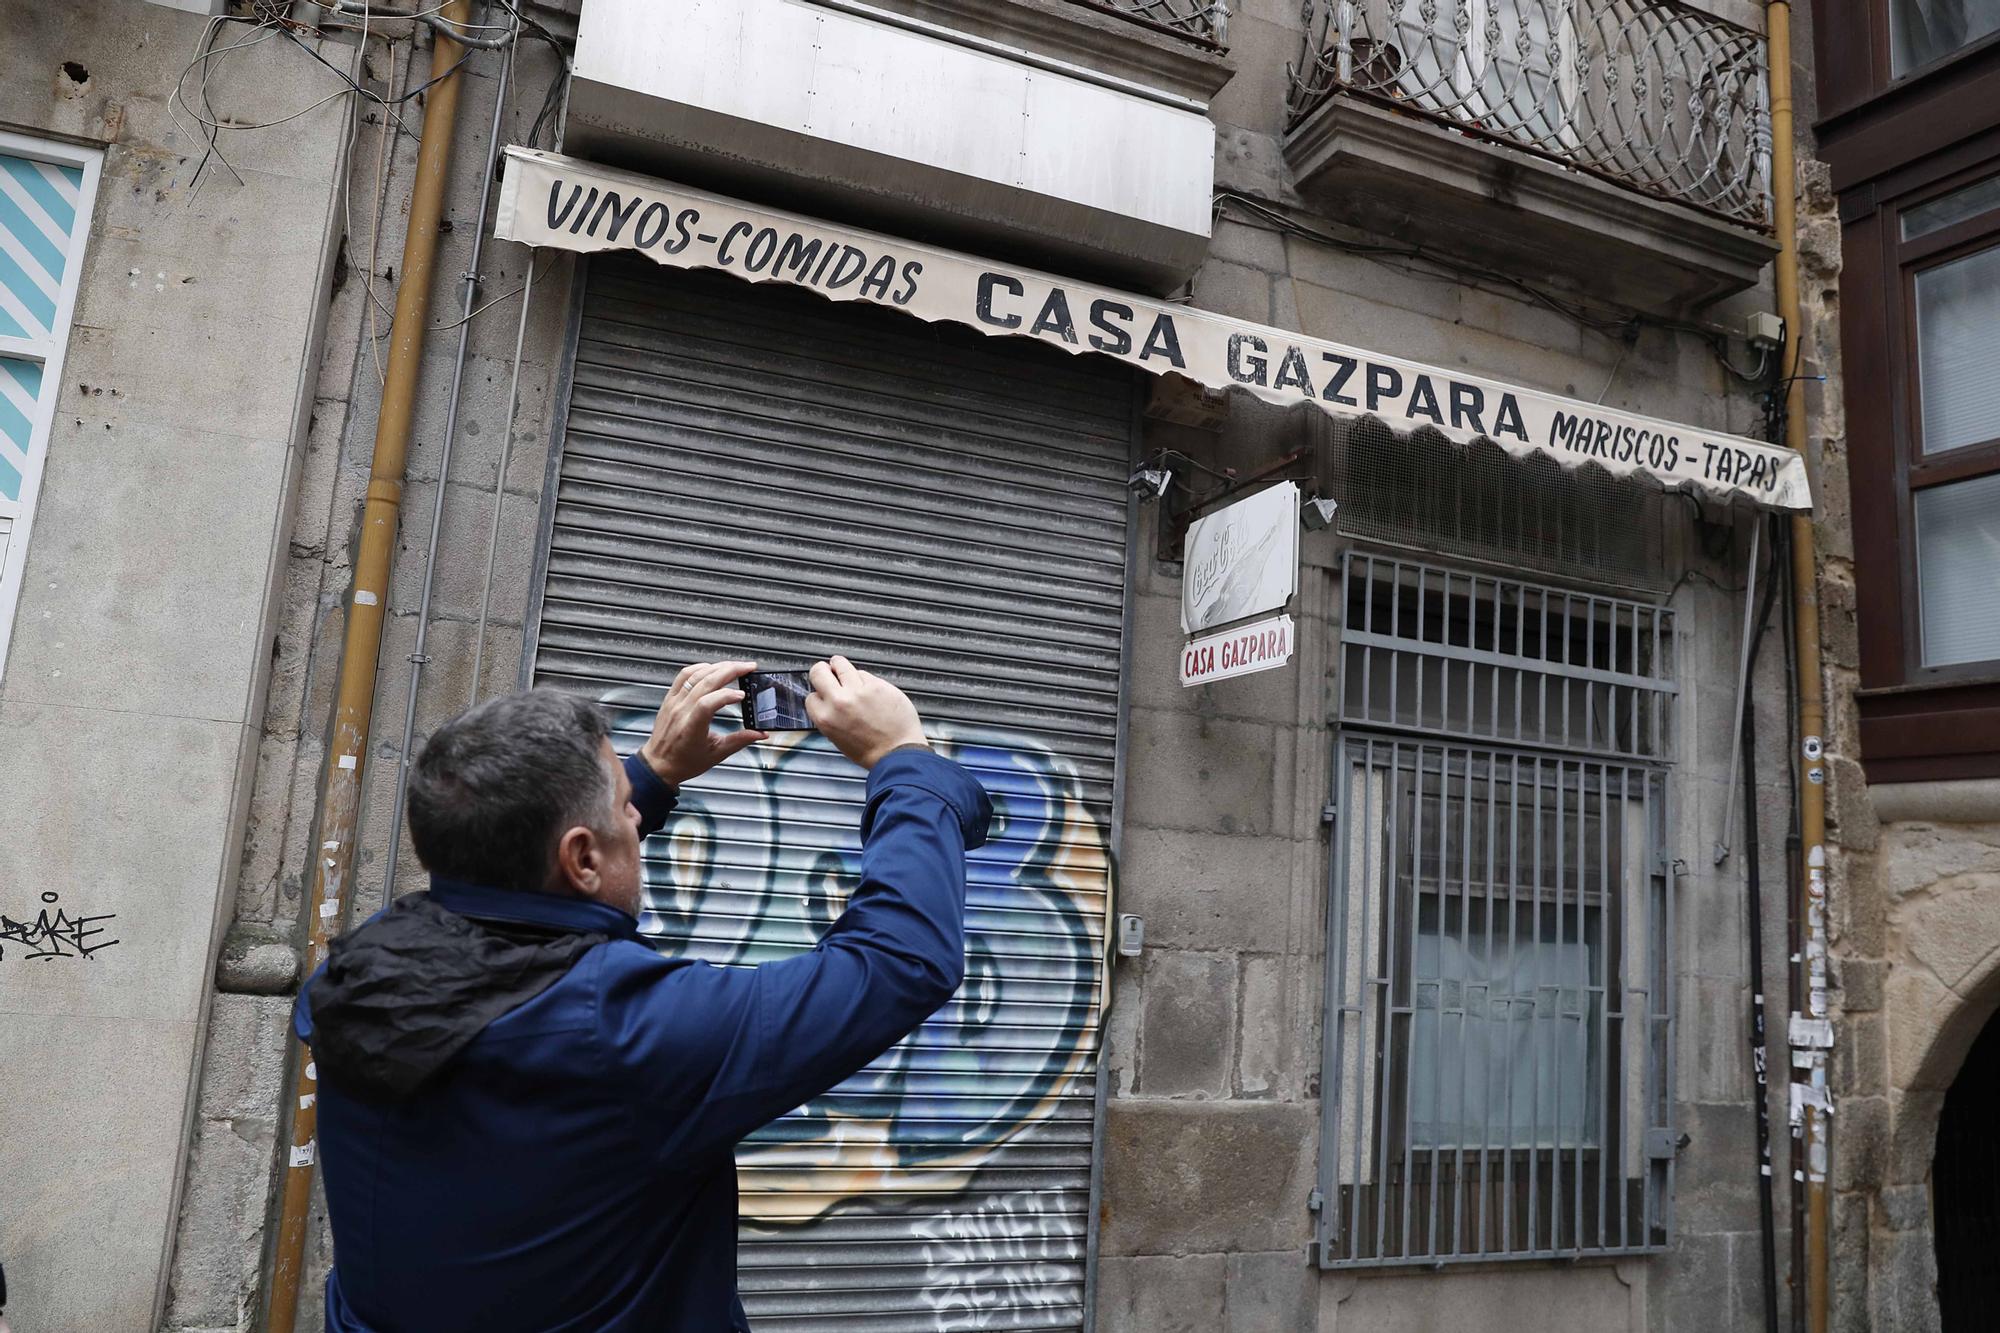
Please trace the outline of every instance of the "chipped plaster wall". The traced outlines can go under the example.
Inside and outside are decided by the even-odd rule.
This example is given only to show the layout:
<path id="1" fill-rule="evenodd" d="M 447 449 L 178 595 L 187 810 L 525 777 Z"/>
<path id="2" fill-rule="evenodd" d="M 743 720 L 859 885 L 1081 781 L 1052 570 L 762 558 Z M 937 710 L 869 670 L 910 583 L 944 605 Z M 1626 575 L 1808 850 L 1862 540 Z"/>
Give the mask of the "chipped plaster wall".
<path id="1" fill-rule="evenodd" d="M 70 911 L 111 914 L 118 942 L 87 959 L 23 960 L 11 946 L 0 966 L 0 1246 L 16 1328 L 124 1333 L 154 1328 L 187 1152 L 197 1073 L 215 999 L 209 983 L 217 942 L 229 918 L 265 703 L 283 567 L 337 235 L 346 115 L 333 103 L 292 120 L 282 133 L 227 135 L 228 169 L 205 158 L 189 113 L 172 114 L 167 98 L 203 38 L 204 18 L 133 0 L 76 5 L 0 0 L 0 128 L 104 149 L 74 318 L 33 535 L 0 698 L 0 912 L 22 915 L 37 892 L 59 892 Z M 306 53 L 288 45 L 216 70 L 208 88 L 217 113 L 253 123 L 297 112 Z M 208 1093 L 268 1121 L 262 1075 L 283 1053 L 243 1046 L 228 1087 Z M 262 1196 L 255 1133 L 215 1188 Z M 236 1042 L 232 1014 L 214 1013 L 219 1041 Z"/>
<path id="2" fill-rule="evenodd" d="M 290 539 L 281 564 L 283 594 L 272 640 L 272 682 L 256 752 L 256 779 L 241 847 L 240 892 L 223 947 L 164 1327 L 182 1333 L 247 1330 L 260 1324 L 293 1077 L 289 1024 L 313 861 L 313 824 L 335 694 L 353 562 L 372 451 L 422 116 L 405 110 L 408 133 L 365 106 L 346 170 L 347 205 Z M 517 416 L 506 417 L 526 251 L 490 242 L 482 258 L 481 314 L 474 320 L 449 480 L 417 737 L 466 705 L 486 569 L 488 527 L 503 448 L 509 457 L 501 499 L 500 549 L 481 673 L 485 694 L 514 687 L 555 378 L 568 306 L 569 261 L 546 255 L 536 271 Z M 347 919 L 354 924 L 382 905 L 384 854 L 426 543 L 439 482 L 445 407 L 472 235 L 491 221 L 477 215 L 500 57 L 483 51 L 467 63 L 440 241 L 365 774 L 363 832 Z M 385 96 L 428 78 L 429 48 L 391 29 L 369 45 L 363 81 Z M 555 70 L 545 46 L 526 46 L 503 119 L 502 142 L 524 142 Z M 321 1327 L 319 1292 L 331 1255 L 317 1188 L 298 1327 Z"/>

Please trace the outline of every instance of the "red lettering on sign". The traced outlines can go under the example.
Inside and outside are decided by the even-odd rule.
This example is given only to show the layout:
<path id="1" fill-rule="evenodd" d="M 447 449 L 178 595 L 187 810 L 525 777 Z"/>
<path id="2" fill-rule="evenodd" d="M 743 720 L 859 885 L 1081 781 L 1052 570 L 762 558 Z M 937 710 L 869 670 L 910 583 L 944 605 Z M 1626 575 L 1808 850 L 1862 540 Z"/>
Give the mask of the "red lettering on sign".
<path id="1" fill-rule="evenodd" d="M 1215 639 L 1185 645 L 1181 662 L 1182 684 L 1190 685 L 1266 669 L 1288 661 L 1292 651 L 1292 634 L 1290 624 L 1282 620 L 1274 624 L 1244 627 Z"/>

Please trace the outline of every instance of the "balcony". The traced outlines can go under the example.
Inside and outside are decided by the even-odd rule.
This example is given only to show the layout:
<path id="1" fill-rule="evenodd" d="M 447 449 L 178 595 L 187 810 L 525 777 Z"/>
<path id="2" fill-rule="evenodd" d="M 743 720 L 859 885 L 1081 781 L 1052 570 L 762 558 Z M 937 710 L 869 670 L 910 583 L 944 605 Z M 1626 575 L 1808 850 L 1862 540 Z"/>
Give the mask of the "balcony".
<path id="1" fill-rule="evenodd" d="M 1072 2 L 1111 12 L 1164 31 L 1180 35 L 1219 49 L 1227 44 L 1227 24 L 1230 12 L 1229 0 L 1072 0 Z"/>
<path id="2" fill-rule="evenodd" d="M 1768 236 L 1769 133 L 1763 36 L 1675 0 L 1306 0 L 1303 50 L 1290 72 L 1287 151 L 1303 196 L 1329 211 L 1534 276 L 1588 273 L 1592 291 L 1633 308 L 1670 311 L 1700 305 L 1752 284 L 1775 248 Z"/>

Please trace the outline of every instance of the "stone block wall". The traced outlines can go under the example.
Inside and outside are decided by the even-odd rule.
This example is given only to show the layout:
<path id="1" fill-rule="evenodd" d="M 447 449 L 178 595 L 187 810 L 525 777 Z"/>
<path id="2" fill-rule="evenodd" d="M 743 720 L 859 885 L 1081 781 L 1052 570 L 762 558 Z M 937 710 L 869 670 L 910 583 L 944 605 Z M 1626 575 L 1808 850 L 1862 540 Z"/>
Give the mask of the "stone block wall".
<path id="1" fill-rule="evenodd" d="M 1843 1333 L 1931 1333 L 1939 1327 L 1931 1204 L 1932 1163 L 1943 1100 L 1968 1051 L 2000 1004 L 2000 780 L 1870 785 L 1863 769 L 1855 693 L 1861 686 L 1852 514 L 1857 501 L 1849 480 L 1845 365 L 1839 340 L 1841 243 L 1838 203 L 1824 169 L 1802 157 L 1800 211 L 1802 300 L 1810 336 L 1806 365 L 1818 511 L 1819 591 L 1827 706 L 1826 746 L 1829 928 L 1837 1041 L 1829 1072 L 1837 1103 L 1831 1137 L 1833 1327 Z M 1883 368 L 1856 364 L 1851 371 L 1864 383 L 1879 382 Z M 1813 104 L 1801 101 L 1801 125 L 1811 124 Z"/>

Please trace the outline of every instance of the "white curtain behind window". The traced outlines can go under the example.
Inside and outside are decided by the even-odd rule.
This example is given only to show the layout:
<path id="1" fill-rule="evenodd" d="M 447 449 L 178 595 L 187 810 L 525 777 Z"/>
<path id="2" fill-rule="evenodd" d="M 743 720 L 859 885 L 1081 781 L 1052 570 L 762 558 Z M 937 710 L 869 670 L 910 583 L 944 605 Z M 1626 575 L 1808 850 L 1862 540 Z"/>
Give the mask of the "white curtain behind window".
<path id="1" fill-rule="evenodd" d="M 1892 71 L 1897 77 L 2000 30 L 2000 0 L 1890 0 Z"/>
<path id="2" fill-rule="evenodd" d="M 1994 247 L 1918 273 L 1915 284 L 1922 425 L 1922 451 L 1926 457 L 2000 437 L 2000 375 L 1994 374 L 1996 346 L 2000 346 L 2000 247 Z"/>
<path id="3" fill-rule="evenodd" d="M 1916 492 L 1915 502 L 1924 664 L 1934 666 L 2000 660 L 2000 472 Z"/>
<path id="4" fill-rule="evenodd" d="M 1411 1144 L 1423 1148 L 1515 1148 L 1595 1145 L 1598 1121 L 1593 1097 L 1595 1006 L 1586 988 L 1592 980 L 1593 951 L 1584 943 L 1528 940 L 1530 919 L 1525 908 L 1511 947 L 1497 925 L 1490 951 L 1482 930 L 1467 940 L 1423 930 L 1415 936 L 1414 1005 L 1408 1088 Z"/>

